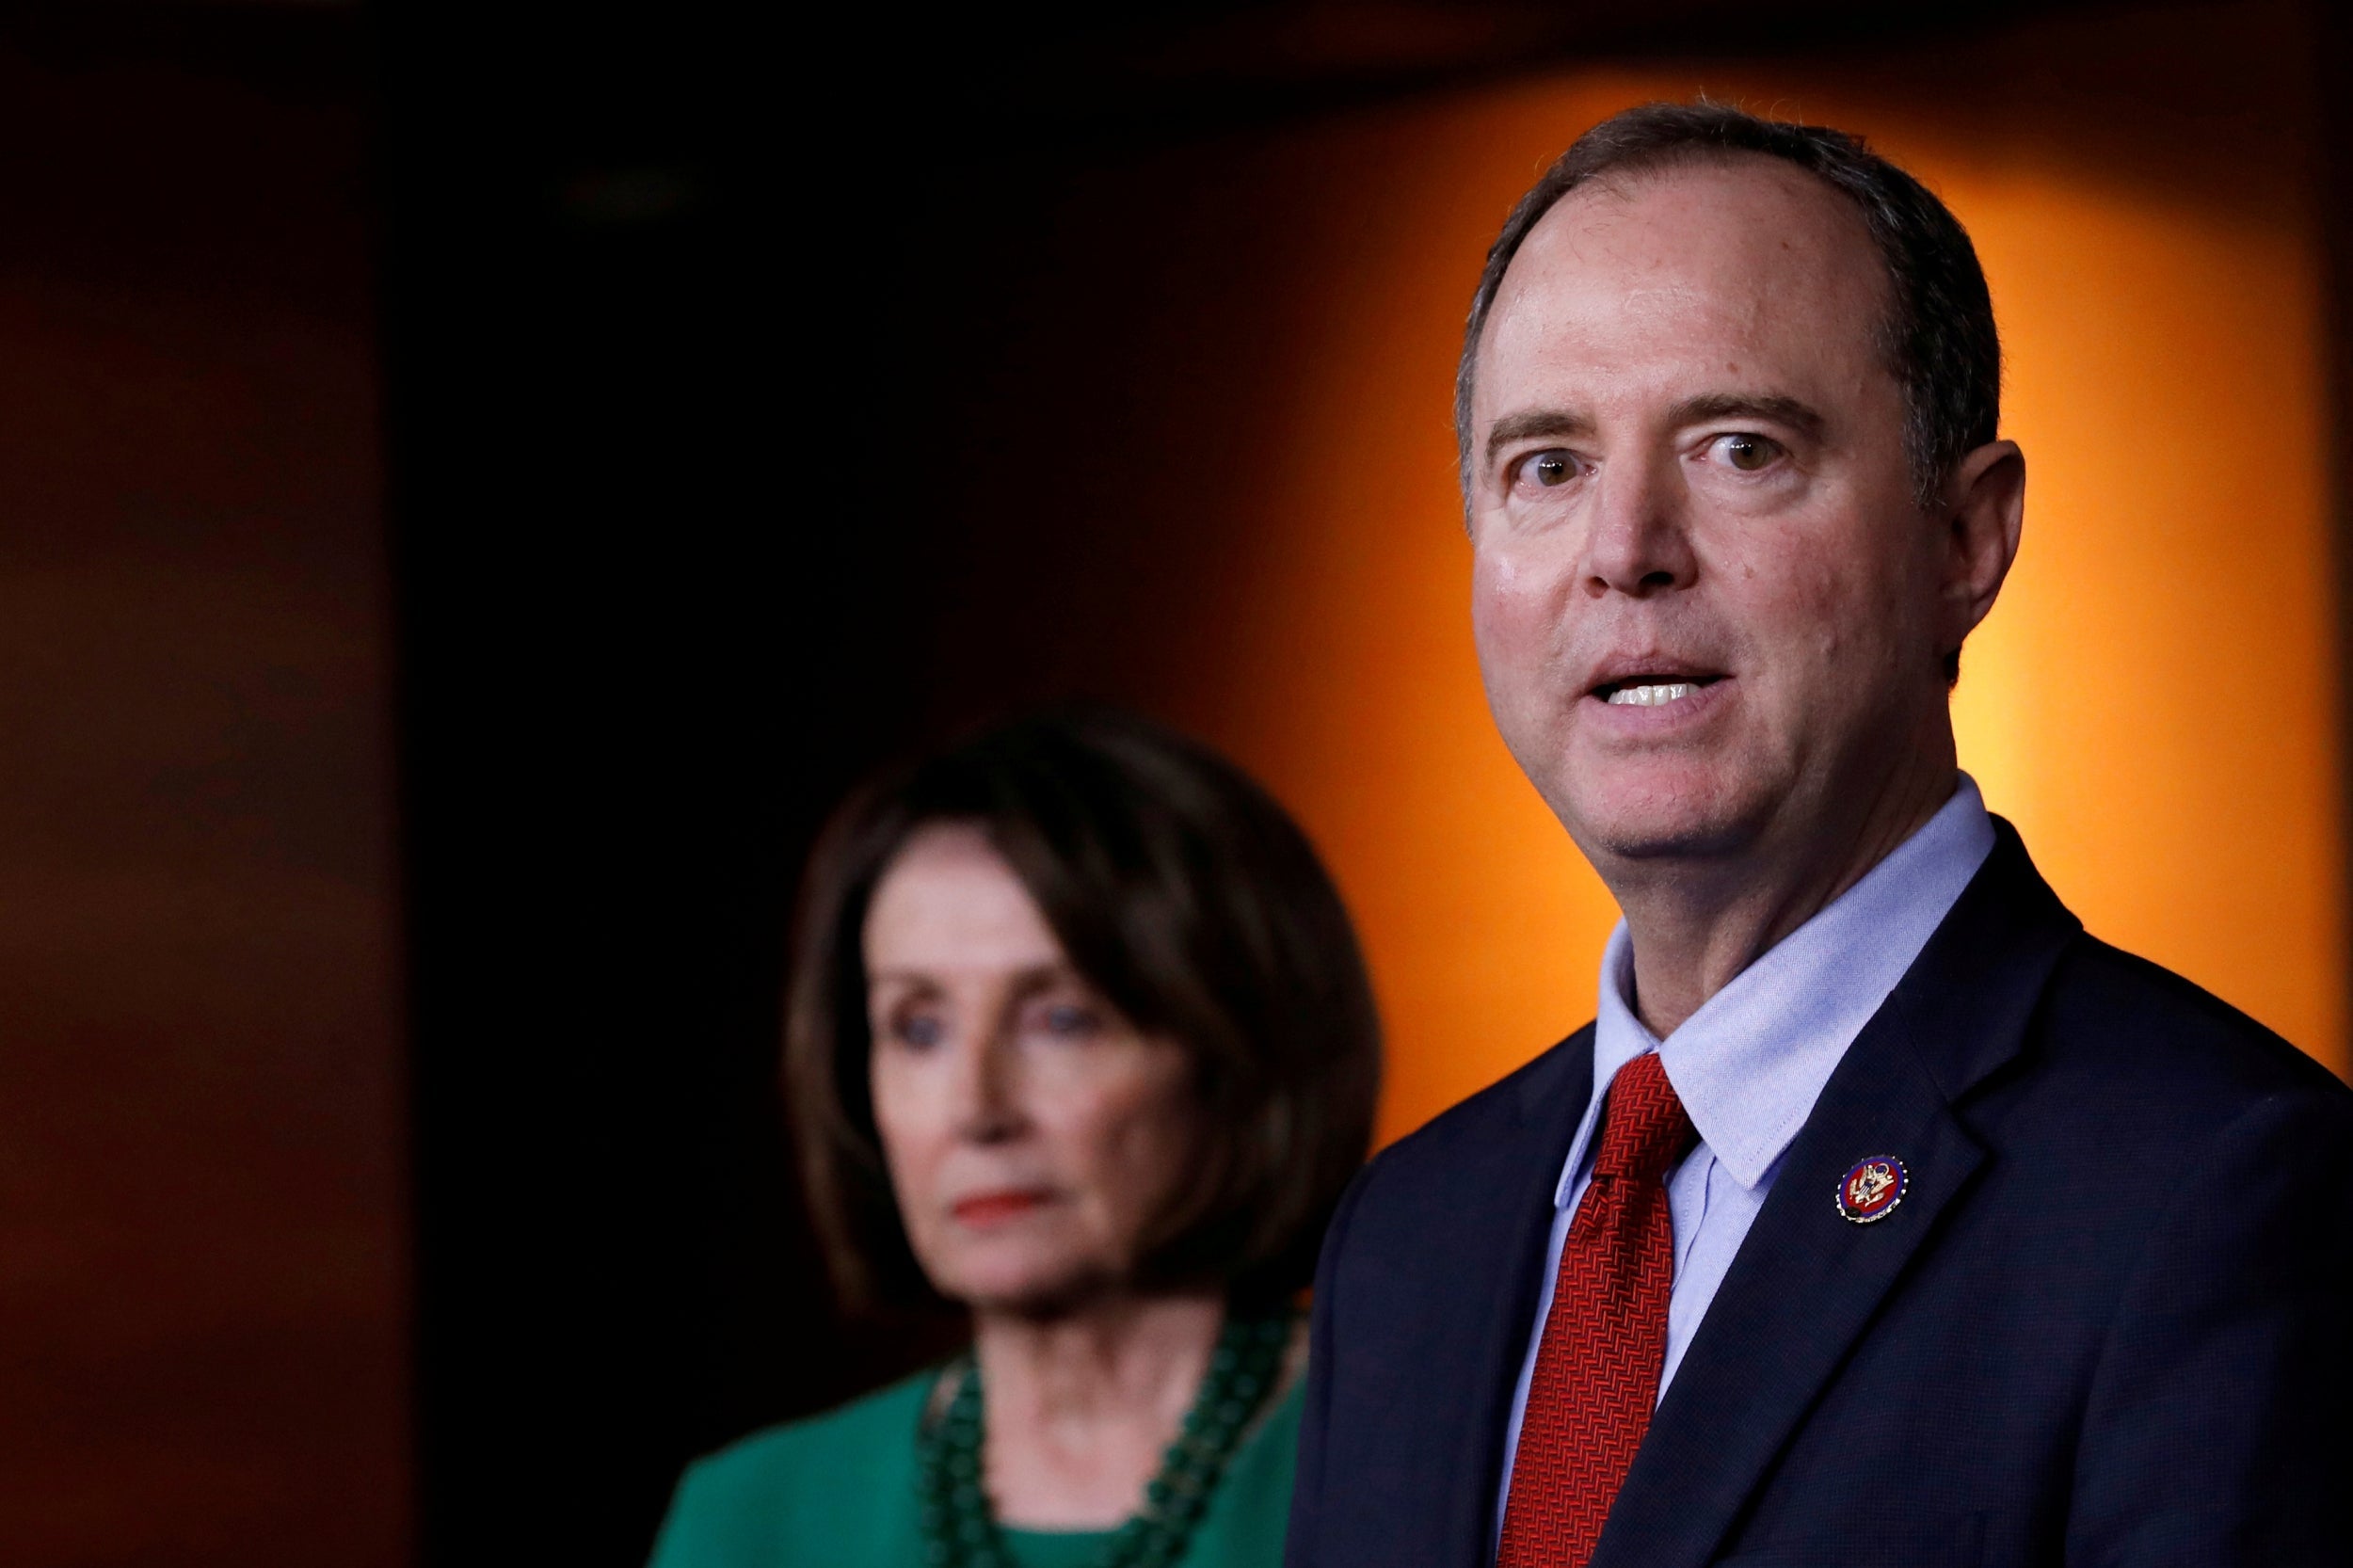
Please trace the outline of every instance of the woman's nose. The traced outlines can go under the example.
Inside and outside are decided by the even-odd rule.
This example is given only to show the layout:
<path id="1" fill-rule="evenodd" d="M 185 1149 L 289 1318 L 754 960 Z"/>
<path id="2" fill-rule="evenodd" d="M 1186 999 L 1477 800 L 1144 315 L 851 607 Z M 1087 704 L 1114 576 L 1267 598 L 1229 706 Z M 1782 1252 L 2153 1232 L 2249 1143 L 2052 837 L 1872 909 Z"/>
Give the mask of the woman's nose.
<path id="1" fill-rule="evenodd" d="M 975 1038 L 961 1055 L 957 1085 L 957 1131 L 965 1140 L 980 1143 L 999 1143 L 1019 1132 L 1022 1123 L 1018 1106 L 1018 1065 L 1016 1043 L 1000 1032 Z"/>

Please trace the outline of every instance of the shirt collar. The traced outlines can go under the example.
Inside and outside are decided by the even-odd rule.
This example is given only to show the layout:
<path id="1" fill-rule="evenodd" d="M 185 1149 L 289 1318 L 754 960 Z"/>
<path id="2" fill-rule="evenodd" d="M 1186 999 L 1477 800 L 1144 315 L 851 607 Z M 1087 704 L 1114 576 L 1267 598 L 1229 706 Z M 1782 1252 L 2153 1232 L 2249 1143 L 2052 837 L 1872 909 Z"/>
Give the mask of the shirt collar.
<path id="1" fill-rule="evenodd" d="M 1839 1060 L 1913 962 L 1993 848 L 1996 837 L 1977 785 L 1963 773 L 1953 796 L 1930 820 L 1849 888 L 1735 977 L 1661 1044 L 1632 1010 L 1633 952 L 1624 920 L 1613 930 L 1603 954 L 1593 1049 L 1595 1085 L 1556 1192 L 1557 1206 L 1570 1201 L 1609 1083 L 1619 1068 L 1638 1055 L 1656 1049 L 1701 1139 L 1734 1178 L 1752 1191 L 1763 1181 L 1803 1123 Z"/>

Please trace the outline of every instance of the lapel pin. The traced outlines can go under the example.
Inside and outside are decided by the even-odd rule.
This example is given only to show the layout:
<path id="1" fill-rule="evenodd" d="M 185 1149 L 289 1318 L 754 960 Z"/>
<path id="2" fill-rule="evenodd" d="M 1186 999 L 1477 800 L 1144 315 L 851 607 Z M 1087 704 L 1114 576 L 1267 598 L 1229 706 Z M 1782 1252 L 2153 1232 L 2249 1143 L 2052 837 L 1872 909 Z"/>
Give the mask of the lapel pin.
<path id="1" fill-rule="evenodd" d="M 1906 1192 L 1908 1178 L 1904 1164 L 1893 1157 L 1874 1157 L 1858 1161 L 1843 1177 L 1837 1191 L 1837 1209 L 1846 1220 L 1858 1224 L 1868 1224 L 1881 1219 L 1895 1210 Z"/>

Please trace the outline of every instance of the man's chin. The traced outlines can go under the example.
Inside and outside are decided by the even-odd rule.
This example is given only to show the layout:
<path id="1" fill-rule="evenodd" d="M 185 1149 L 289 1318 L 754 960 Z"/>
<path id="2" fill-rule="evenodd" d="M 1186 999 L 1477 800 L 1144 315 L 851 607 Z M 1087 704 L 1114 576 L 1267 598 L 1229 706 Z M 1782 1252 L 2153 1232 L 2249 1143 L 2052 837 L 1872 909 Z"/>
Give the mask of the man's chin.
<path id="1" fill-rule="evenodd" d="M 1579 809 L 1561 813 L 1578 847 L 1598 866 L 1608 859 L 1632 862 L 1715 858 L 1737 853 L 1755 838 L 1754 813 L 1721 792 L 1690 790 L 1643 792 L 1582 802 Z"/>
<path id="2" fill-rule="evenodd" d="M 1737 853 L 1749 836 L 1721 824 L 1692 824 L 1674 829 L 1626 830 L 1597 841 L 1588 852 L 1589 858 L 1608 857 L 1627 862 L 1662 862 L 1720 859 Z"/>

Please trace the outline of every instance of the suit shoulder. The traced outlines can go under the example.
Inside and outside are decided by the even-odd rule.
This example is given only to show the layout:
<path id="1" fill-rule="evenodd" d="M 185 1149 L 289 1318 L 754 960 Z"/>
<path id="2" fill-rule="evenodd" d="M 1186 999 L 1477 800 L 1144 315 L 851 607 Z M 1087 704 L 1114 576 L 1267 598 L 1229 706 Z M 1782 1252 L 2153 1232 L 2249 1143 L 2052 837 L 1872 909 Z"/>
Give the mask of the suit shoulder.
<path id="1" fill-rule="evenodd" d="M 1368 1178 L 1408 1177 L 1451 1165 L 1464 1151 L 1480 1147 L 1523 1118 L 1529 1107 L 1559 1094 L 1578 1080 L 1577 1068 L 1591 1059 L 1593 1027 L 1590 1023 L 1503 1078 L 1449 1108 L 1373 1158 L 1365 1174 Z"/>
<path id="2" fill-rule="evenodd" d="M 2069 945 L 2044 995 L 2043 1032 L 2055 1051 L 2116 1058 L 2115 1070 L 2148 1094 L 2165 1092 L 2197 1102 L 2205 1113 L 2280 1097 L 2308 1100 L 2326 1112 L 2353 1117 L 2353 1092 L 2319 1063 L 2267 1027 L 2183 976 L 2085 934 Z"/>

